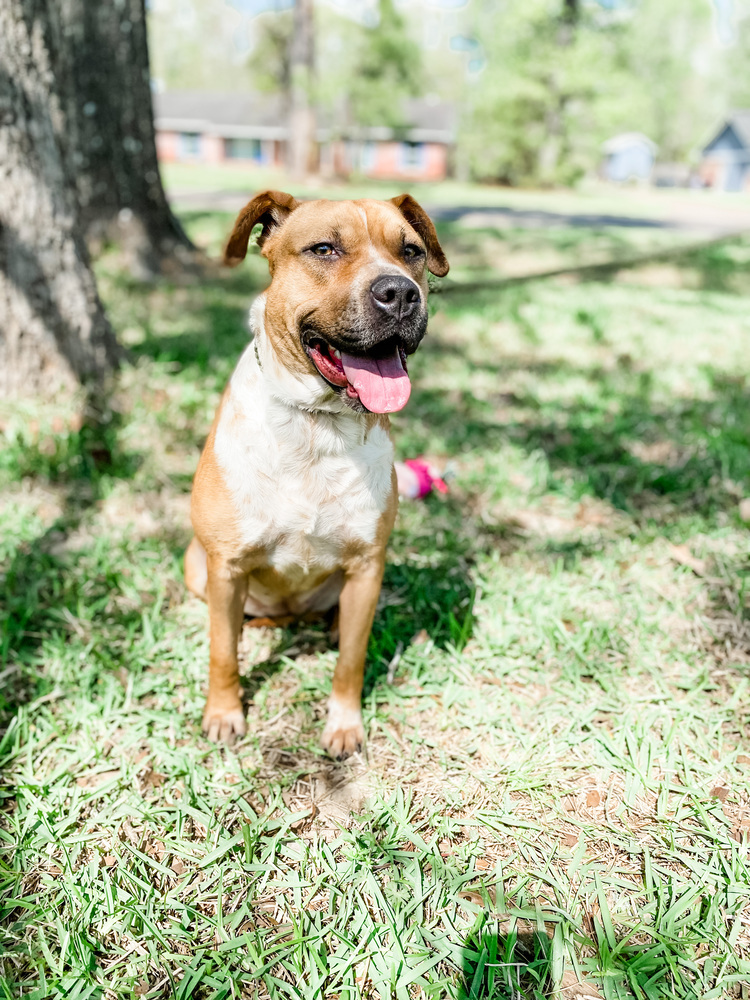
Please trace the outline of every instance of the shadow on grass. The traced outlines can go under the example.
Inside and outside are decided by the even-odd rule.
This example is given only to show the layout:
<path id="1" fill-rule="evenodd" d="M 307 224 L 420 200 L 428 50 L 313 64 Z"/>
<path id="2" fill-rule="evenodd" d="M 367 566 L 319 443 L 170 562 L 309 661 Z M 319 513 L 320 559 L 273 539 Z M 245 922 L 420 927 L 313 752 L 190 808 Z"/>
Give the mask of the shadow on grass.
<path id="1" fill-rule="evenodd" d="M 439 648 L 462 649 L 472 635 L 475 588 L 472 576 L 472 560 L 469 535 L 453 535 L 454 545 L 435 554 L 429 565 L 416 566 L 397 551 L 386 566 L 380 603 L 371 632 L 367 655 L 364 690 L 365 695 L 384 681 L 390 662 L 408 647 L 421 631 Z M 332 647 L 329 635 L 329 619 L 321 617 L 317 623 L 299 621 L 285 628 L 269 658 L 242 678 L 245 701 L 251 701 L 259 686 L 280 669 L 286 658 L 323 652 Z M 394 538 L 396 550 L 406 543 L 405 533 L 397 529 Z M 430 499 L 443 515 L 447 504 Z M 450 517 L 461 516 L 457 504 Z"/>
<path id="2" fill-rule="evenodd" d="M 688 253 L 680 258 L 680 263 L 695 270 L 699 277 L 699 286 L 704 290 L 747 295 L 750 291 L 750 274 L 748 268 L 749 256 L 747 246 L 747 237 L 722 241 Z"/>
<path id="3" fill-rule="evenodd" d="M 711 389 L 706 398 L 676 398 L 668 404 L 658 398 L 650 371 L 633 372 L 626 362 L 620 371 L 583 371 L 563 362 L 509 361 L 489 368 L 496 372 L 500 383 L 497 395 L 478 399 L 468 390 L 445 391 L 424 389 L 414 393 L 405 440 L 411 451 L 434 451 L 450 457 L 477 450 L 490 451 L 512 443 L 526 453 L 543 453 L 549 465 L 548 490 L 552 492 L 573 478 L 581 495 L 597 496 L 634 515 L 647 510 L 651 517 L 672 516 L 678 506 L 681 512 L 711 516 L 720 511 L 735 511 L 742 484 L 750 485 L 750 391 L 743 378 L 733 378 L 709 368 L 705 372 Z M 597 380 L 597 392 L 591 400 L 549 401 L 530 391 L 510 397 L 502 392 L 502 377 L 519 368 L 543 378 L 582 376 Z M 508 402 L 523 415 L 507 416 Z M 431 353 L 440 354 L 444 348 L 431 344 Z"/>
<path id="4" fill-rule="evenodd" d="M 201 280 L 199 288 L 175 288 L 167 286 L 159 290 L 169 298 L 173 332 L 166 333 L 161 329 L 155 329 L 148 316 L 143 323 L 145 338 L 130 349 L 134 357 L 146 357 L 162 363 L 169 363 L 179 369 L 194 369 L 203 375 L 215 371 L 223 379 L 228 377 L 250 338 L 248 330 L 248 311 L 253 301 L 268 284 L 268 274 L 252 255 L 252 269 L 233 271 L 224 269 L 215 274 L 208 274 Z M 127 291 L 126 279 L 118 278 L 116 283 L 120 296 Z"/>
<path id="5" fill-rule="evenodd" d="M 570 228 L 599 229 L 611 227 L 664 229 L 673 227 L 673 223 L 663 220 L 597 213 L 561 213 L 538 209 L 521 209 L 504 206 L 500 207 L 452 206 L 452 207 L 431 207 L 432 218 L 437 222 L 454 222 L 465 215 L 486 216 L 486 225 L 512 226 L 516 228 L 545 230 L 556 227 L 564 230 Z"/>
<path id="6" fill-rule="evenodd" d="M 616 280 L 620 273 L 631 273 L 637 278 L 643 268 L 666 265 L 660 274 L 659 283 L 662 287 L 744 295 L 750 294 L 749 252 L 747 236 L 717 238 L 689 246 L 668 246 L 639 250 L 613 229 L 577 231 L 573 229 L 552 230 L 534 239 L 533 234 L 516 230 L 506 234 L 496 231 L 492 233 L 495 242 L 502 240 L 506 245 L 503 251 L 511 256 L 514 252 L 531 253 L 537 248 L 543 253 L 553 248 L 559 253 L 567 255 L 567 262 L 542 270 L 533 267 L 529 272 L 512 275 L 497 274 L 496 251 L 481 250 L 475 245 L 480 231 L 444 230 L 443 239 L 451 240 L 458 253 L 458 270 L 470 269 L 477 274 L 472 281 L 449 281 L 435 286 L 442 300 L 470 311 L 478 309 L 501 288 L 504 294 L 529 284 L 565 276 L 570 280 L 608 284 Z M 596 260 L 591 260 L 593 246 L 597 246 Z"/>
<path id="7" fill-rule="evenodd" d="M 49 694 L 55 684 L 38 662 L 45 643 L 63 641 L 82 626 L 75 624 L 83 606 L 91 616 L 90 624 L 107 632 L 110 624 L 127 633 L 141 624 L 142 608 L 134 606 L 125 611 L 123 603 L 113 608 L 111 596 L 127 567 L 112 567 L 106 551 L 106 539 L 90 538 L 84 549 L 68 550 L 68 541 L 83 525 L 87 512 L 102 499 L 114 479 L 132 480 L 141 462 L 141 455 L 122 444 L 123 413 L 109 406 L 101 394 L 89 397 L 82 408 L 82 425 L 62 430 L 41 430 L 32 438 L 21 434 L 7 441 L 0 460 L 0 474 L 5 481 L 35 480 L 56 486 L 63 510 L 53 523 L 36 537 L 19 542 L 8 553 L 0 574 L 0 605 L 4 612 L 0 620 L 0 670 L 6 673 L 0 688 L 0 727 L 4 728 L 22 703 Z M 92 631 L 90 659 L 117 661 L 102 635 L 96 642 Z M 88 562 L 89 573 L 81 568 Z"/>

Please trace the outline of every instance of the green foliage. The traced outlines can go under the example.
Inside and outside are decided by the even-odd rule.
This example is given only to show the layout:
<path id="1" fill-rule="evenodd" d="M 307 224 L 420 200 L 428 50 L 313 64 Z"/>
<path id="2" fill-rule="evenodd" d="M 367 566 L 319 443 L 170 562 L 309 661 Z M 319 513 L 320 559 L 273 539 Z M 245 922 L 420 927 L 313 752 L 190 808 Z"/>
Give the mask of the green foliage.
<path id="1" fill-rule="evenodd" d="M 562 5 L 556 0 L 533 0 L 523 4 L 511 3 L 483 8 L 477 15 L 473 31 L 482 42 L 487 64 L 467 91 L 469 108 L 460 147 L 475 176 L 501 180 L 514 184 L 526 182 L 569 183 L 598 166 L 601 142 L 621 131 L 644 131 L 658 144 L 663 160 L 684 159 L 712 122 L 721 100 L 716 55 L 705 42 L 711 39 L 711 10 L 704 0 L 642 0 L 607 11 L 595 3 L 583 4 L 576 20 L 564 19 Z"/>
<path id="2" fill-rule="evenodd" d="M 711 5 L 704 0 L 639 0 L 625 32 L 625 66 L 627 73 L 627 101 L 622 101 L 616 111 L 619 120 L 648 134 L 659 146 L 659 156 L 664 161 L 684 161 L 691 156 L 714 124 L 727 98 L 726 53 L 716 46 Z"/>
<path id="3" fill-rule="evenodd" d="M 362 27 L 355 57 L 355 70 L 347 81 L 343 81 L 348 96 L 353 122 L 363 126 L 385 126 L 399 128 L 409 124 L 404 117 L 403 101 L 406 97 L 418 95 L 422 84 L 422 56 L 420 48 L 410 36 L 405 18 L 396 10 L 393 0 L 380 0 L 378 21 L 374 26 Z"/>
<path id="4" fill-rule="evenodd" d="M 288 97 L 291 81 L 291 71 L 290 50 L 293 28 L 293 18 L 291 12 L 283 11 L 275 13 L 268 13 L 257 19 L 254 36 L 255 42 L 247 66 L 255 88 L 262 93 L 279 93 Z"/>
<path id="5" fill-rule="evenodd" d="M 750 109 L 750 75 L 747 70 L 750 65 L 750 3 L 746 0 L 736 0 L 732 8 L 733 18 L 731 27 L 733 32 L 732 44 L 724 51 L 724 79 L 728 92 L 720 110 L 724 113 L 729 109 Z"/>
<path id="6" fill-rule="evenodd" d="M 210 91 L 241 91 L 253 86 L 252 78 L 245 65 L 246 56 L 242 54 L 244 35 L 236 13 L 224 0 L 151 0 L 146 5 L 148 9 L 149 49 L 152 78 L 167 90 Z"/>

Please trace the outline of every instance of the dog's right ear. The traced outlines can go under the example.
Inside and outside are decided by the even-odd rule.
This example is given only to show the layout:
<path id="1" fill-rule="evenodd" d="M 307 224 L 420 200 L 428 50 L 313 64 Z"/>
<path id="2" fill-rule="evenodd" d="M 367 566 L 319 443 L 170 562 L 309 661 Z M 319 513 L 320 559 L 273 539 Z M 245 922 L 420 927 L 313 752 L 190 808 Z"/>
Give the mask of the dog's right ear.
<path id="1" fill-rule="evenodd" d="M 283 223 L 299 204 L 294 197 L 286 193 L 272 190 L 257 194 L 241 211 L 236 220 L 225 250 L 223 260 L 224 264 L 231 267 L 238 265 L 246 256 L 249 241 L 253 228 L 258 224 L 264 226 L 258 240 L 258 245 L 262 247 L 272 231 Z"/>

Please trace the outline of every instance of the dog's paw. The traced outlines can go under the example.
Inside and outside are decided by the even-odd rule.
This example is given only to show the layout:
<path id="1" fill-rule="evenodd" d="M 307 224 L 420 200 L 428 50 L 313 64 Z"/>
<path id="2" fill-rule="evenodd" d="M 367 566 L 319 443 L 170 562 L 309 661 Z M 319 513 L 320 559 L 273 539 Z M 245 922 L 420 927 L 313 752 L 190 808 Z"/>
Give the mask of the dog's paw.
<path id="1" fill-rule="evenodd" d="M 360 708 L 354 709 L 341 706 L 332 700 L 329 706 L 327 722 L 321 740 L 322 746 L 334 759 L 343 760 L 354 753 L 361 752 L 364 745 L 365 735 Z"/>
<path id="2" fill-rule="evenodd" d="M 238 738 L 244 736 L 247 730 L 244 714 L 240 703 L 236 707 L 224 708 L 207 704 L 204 712 L 202 726 L 204 735 L 213 742 L 218 742 L 230 745 Z"/>

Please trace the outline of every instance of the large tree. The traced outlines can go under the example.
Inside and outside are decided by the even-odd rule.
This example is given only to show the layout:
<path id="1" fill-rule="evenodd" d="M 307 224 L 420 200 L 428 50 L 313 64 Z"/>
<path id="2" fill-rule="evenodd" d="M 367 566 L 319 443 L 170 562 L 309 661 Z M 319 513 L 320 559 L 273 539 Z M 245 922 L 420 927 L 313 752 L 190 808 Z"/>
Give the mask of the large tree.
<path id="1" fill-rule="evenodd" d="M 7 396 L 46 394 L 101 376 L 115 364 L 120 352 L 99 300 L 77 214 L 75 186 L 60 140 L 66 128 L 54 69 L 64 41 L 57 0 L 1 0 L 0 5 L 0 394 Z"/>
<path id="2" fill-rule="evenodd" d="M 89 236 L 113 236 L 130 251 L 131 262 L 145 275 L 188 263 L 194 249 L 170 209 L 163 190 L 156 155 L 144 0 L 118 0 L 114 2 L 93 2 L 89 0 L 58 0 L 62 29 L 61 45 L 54 55 L 56 73 L 65 120 L 64 145 L 75 179 L 81 220 Z"/>

